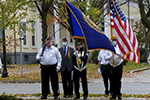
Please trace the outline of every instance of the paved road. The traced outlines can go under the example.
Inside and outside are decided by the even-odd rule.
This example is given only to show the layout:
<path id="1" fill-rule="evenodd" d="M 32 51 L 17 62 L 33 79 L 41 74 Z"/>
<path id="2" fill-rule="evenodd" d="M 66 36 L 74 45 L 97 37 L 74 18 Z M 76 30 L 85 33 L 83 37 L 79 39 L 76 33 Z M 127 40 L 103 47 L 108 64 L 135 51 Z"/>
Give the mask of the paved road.
<path id="1" fill-rule="evenodd" d="M 0 93 L 1 95 L 4 91 L 7 94 L 28 94 L 41 93 L 41 84 L 39 83 L 29 84 L 25 84 L 21 83 L 23 84 L 0 84 Z M 122 86 L 122 93 L 127 94 L 149 94 L 150 92 L 150 84 L 140 83 L 131 83 L 133 84 L 127 83 L 123 83 Z M 88 84 L 89 92 L 89 93 L 102 94 L 104 93 L 104 87 L 102 83 L 98 84 Z M 60 87 L 60 92 L 63 93 L 62 86 L 61 82 L 59 85 Z M 80 90 L 82 94 L 82 87 Z"/>

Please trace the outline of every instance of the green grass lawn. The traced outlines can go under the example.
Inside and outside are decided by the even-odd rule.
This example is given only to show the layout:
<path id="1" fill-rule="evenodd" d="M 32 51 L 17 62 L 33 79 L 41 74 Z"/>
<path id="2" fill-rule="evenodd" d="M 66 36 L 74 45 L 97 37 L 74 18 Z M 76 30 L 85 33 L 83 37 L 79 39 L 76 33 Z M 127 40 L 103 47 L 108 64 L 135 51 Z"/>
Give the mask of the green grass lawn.
<path id="1" fill-rule="evenodd" d="M 10 64 L 5 66 L 7 66 L 7 71 L 9 72 L 10 71 L 21 70 L 21 65 L 19 64 Z M 23 69 L 28 69 L 38 67 L 41 65 L 39 64 L 24 64 L 23 67 Z"/>
<path id="2" fill-rule="evenodd" d="M 138 65 L 132 62 L 130 62 L 128 61 L 126 65 L 123 67 L 123 71 L 126 72 L 130 72 L 132 70 L 138 69 L 142 68 L 149 67 L 150 65 L 149 65 L 146 63 L 141 63 Z"/>

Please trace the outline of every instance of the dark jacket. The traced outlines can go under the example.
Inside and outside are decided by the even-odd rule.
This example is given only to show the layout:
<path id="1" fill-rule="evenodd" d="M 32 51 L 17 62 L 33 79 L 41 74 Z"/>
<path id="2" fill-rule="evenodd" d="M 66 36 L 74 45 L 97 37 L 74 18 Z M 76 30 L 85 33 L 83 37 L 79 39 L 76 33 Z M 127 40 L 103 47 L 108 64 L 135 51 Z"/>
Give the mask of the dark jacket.
<path id="1" fill-rule="evenodd" d="M 72 71 L 73 69 L 73 64 L 72 60 L 73 62 L 72 56 L 73 58 L 74 49 L 68 46 L 67 55 L 65 56 L 64 52 L 63 47 L 59 48 L 60 54 L 61 52 L 62 60 L 61 66 L 62 65 L 61 71 L 65 71 L 66 67 L 68 71 Z M 70 59 L 68 53 L 68 52 L 70 52 Z"/>

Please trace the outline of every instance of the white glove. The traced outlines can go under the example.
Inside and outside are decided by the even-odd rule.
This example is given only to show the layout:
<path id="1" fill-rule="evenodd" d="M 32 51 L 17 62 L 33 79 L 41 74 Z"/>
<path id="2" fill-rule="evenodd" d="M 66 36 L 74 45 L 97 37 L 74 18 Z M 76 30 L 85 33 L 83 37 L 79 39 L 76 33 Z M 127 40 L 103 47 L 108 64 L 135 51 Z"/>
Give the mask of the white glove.
<path id="1" fill-rule="evenodd" d="M 60 66 L 57 66 L 56 69 L 57 73 L 61 68 Z"/>
<path id="2" fill-rule="evenodd" d="M 101 74 L 102 73 L 100 68 L 98 68 L 98 73 Z"/>
<path id="3" fill-rule="evenodd" d="M 75 50 L 74 55 L 77 55 L 79 53 L 76 51 Z"/>
<path id="4" fill-rule="evenodd" d="M 81 57 L 78 53 L 78 51 L 76 51 L 75 50 L 74 55 L 80 58 Z"/>

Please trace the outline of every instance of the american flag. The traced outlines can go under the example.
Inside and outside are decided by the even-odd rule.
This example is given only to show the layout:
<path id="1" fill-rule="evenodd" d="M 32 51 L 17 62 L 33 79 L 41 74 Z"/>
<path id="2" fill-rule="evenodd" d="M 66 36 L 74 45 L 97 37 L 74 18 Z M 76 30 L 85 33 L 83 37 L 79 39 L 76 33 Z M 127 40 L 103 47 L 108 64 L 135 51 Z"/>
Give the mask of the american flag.
<path id="1" fill-rule="evenodd" d="M 122 55 L 122 58 L 128 60 L 132 61 L 138 64 L 140 63 L 139 58 L 140 60 L 139 56 L 140 52 L 139 51 L 138 40 L 137 42 L 136 36 L 133 31 L 131 27 L 128 22 L 128 21 L 123 13 L 120 8 L 116 1 L 117 0 L 110 0 L 110 9 L 111 23 L 112 30 L 113 28 L 115 31 L 115 33 L 117 37 L 117 42 Z"/>

